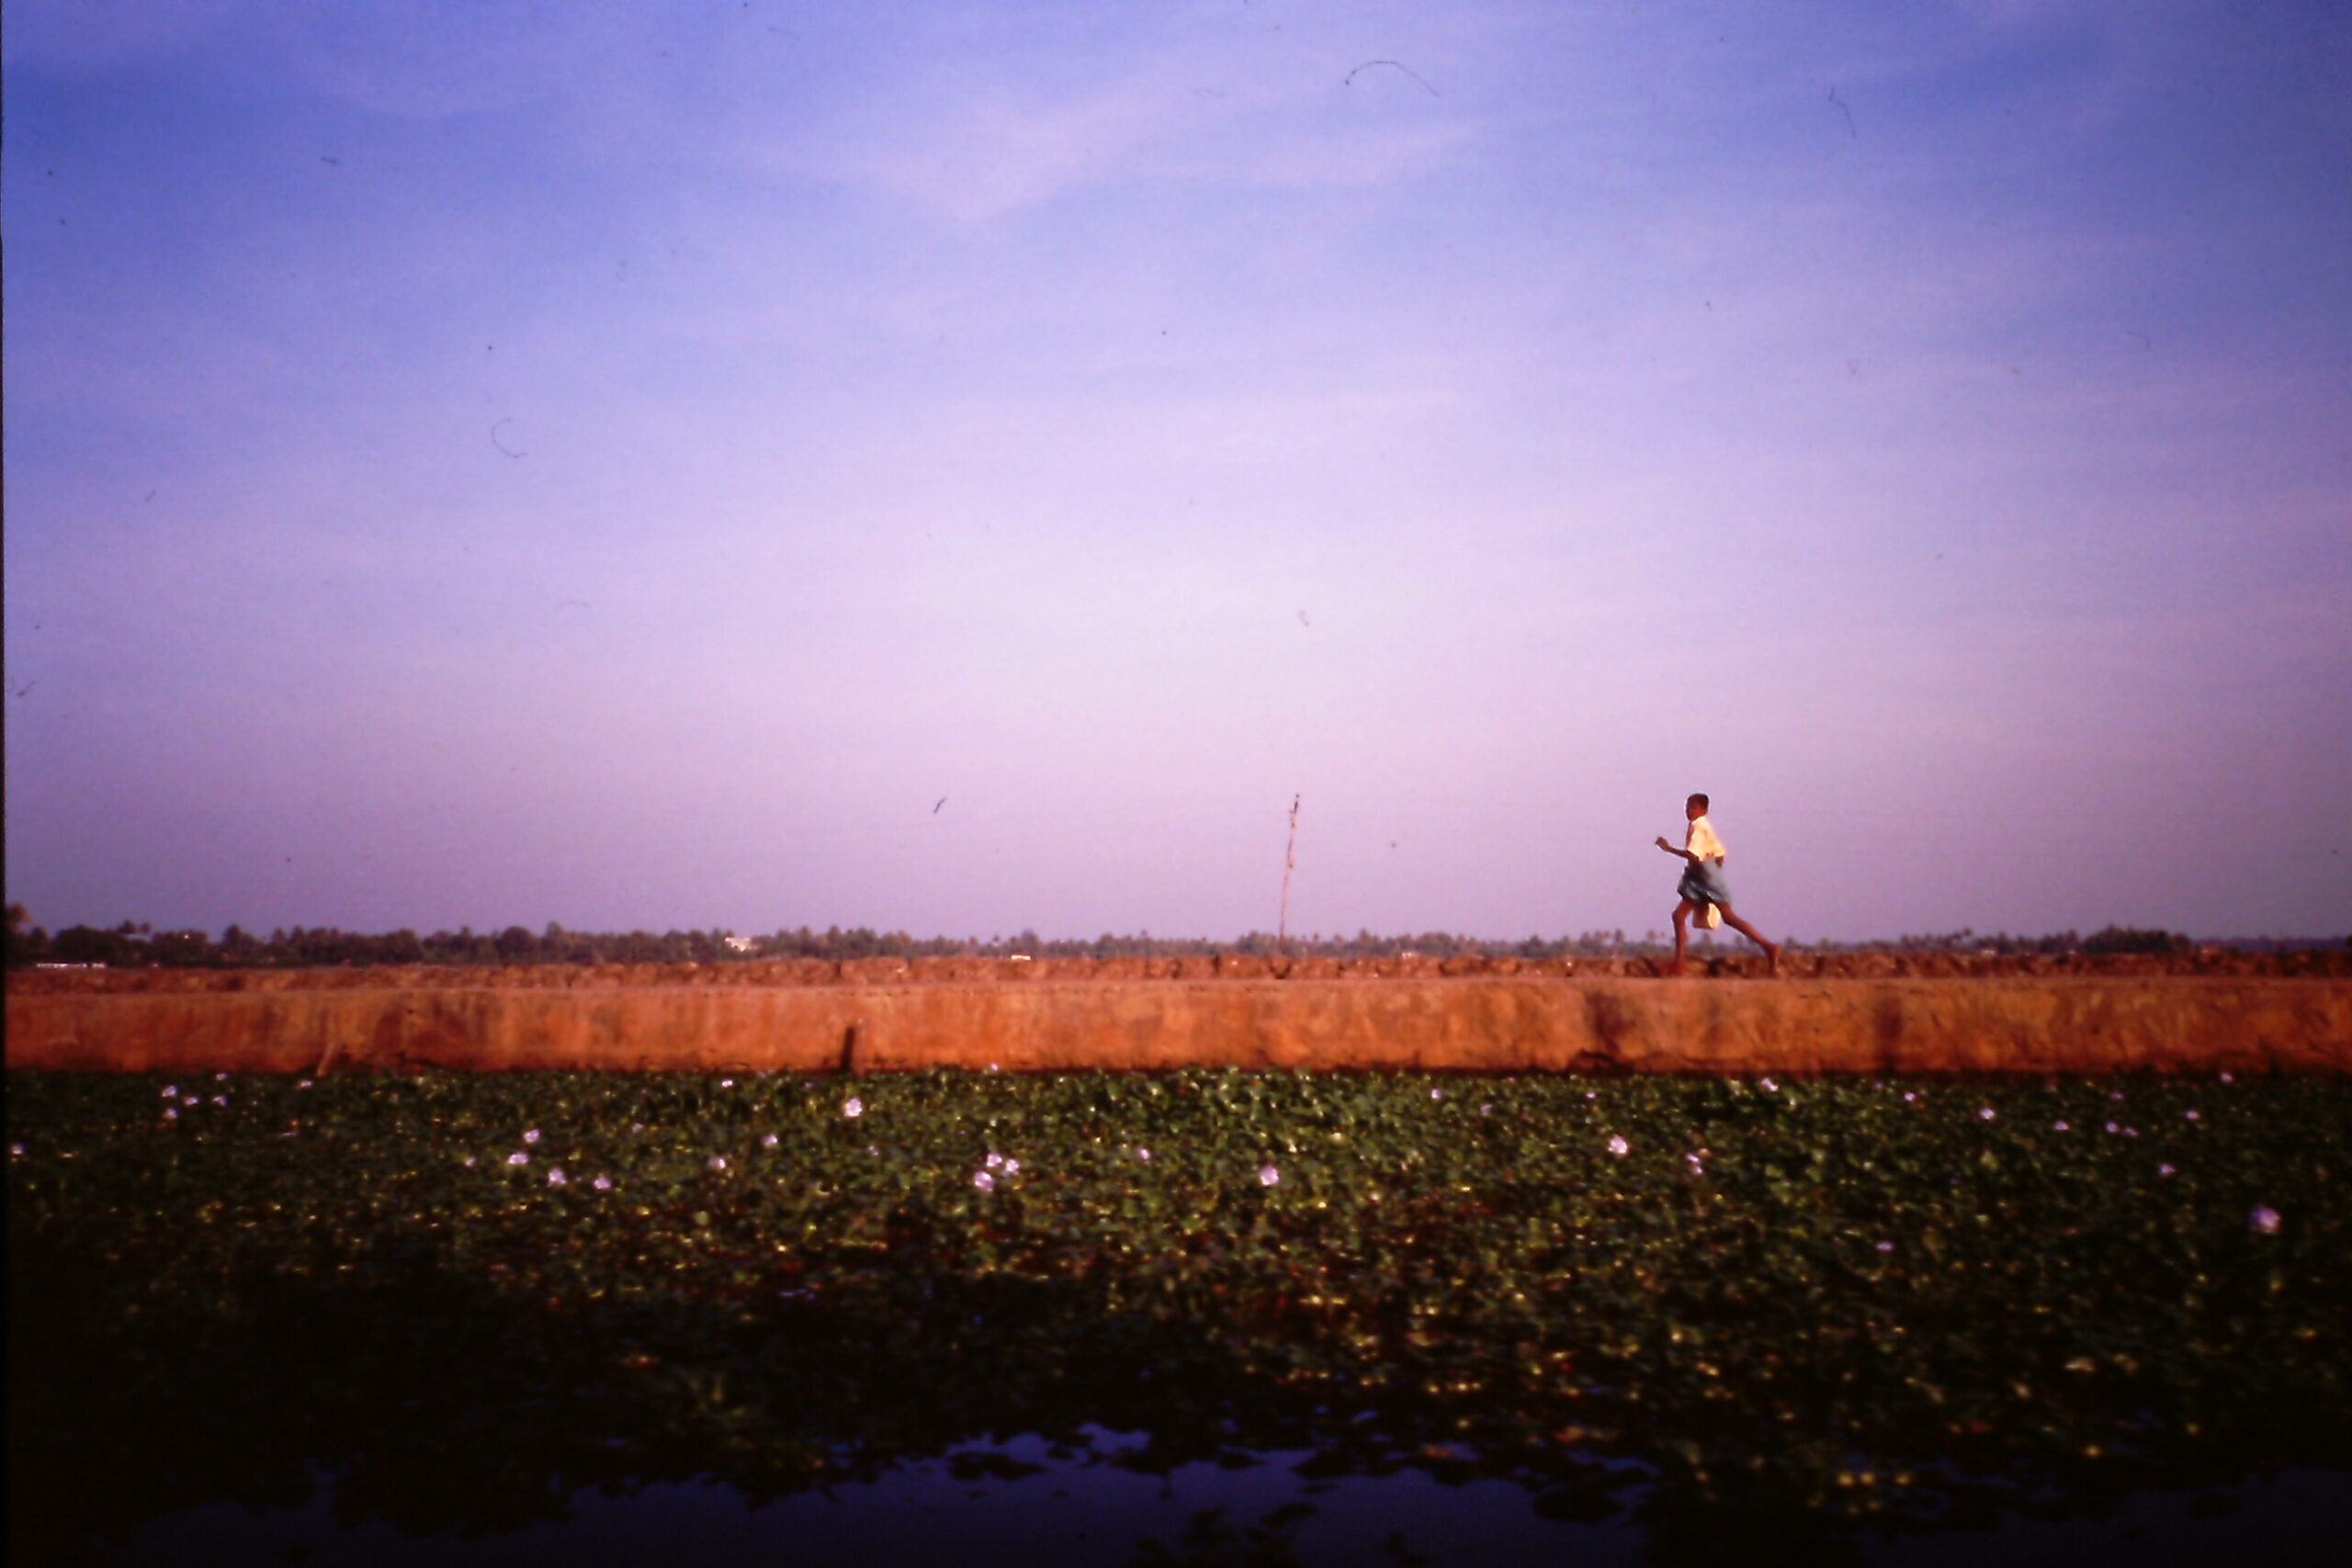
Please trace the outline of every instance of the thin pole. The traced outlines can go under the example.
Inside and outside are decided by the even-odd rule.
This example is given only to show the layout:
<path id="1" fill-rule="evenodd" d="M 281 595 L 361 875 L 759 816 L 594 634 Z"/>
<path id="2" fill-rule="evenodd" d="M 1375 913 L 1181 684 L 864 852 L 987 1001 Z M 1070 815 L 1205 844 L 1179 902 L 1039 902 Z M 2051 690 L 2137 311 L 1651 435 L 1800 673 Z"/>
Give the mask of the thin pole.
<path id="1" fill-rule="evenodd" d="M 1295 795 L 1289 818 L 1289 837 L 1286 848 L 1278 928 L 1277 952 L 1286 954 L 1287 913 L 1292 873 L 1295 867 L 1295 853 L 1301 796 Z"/>

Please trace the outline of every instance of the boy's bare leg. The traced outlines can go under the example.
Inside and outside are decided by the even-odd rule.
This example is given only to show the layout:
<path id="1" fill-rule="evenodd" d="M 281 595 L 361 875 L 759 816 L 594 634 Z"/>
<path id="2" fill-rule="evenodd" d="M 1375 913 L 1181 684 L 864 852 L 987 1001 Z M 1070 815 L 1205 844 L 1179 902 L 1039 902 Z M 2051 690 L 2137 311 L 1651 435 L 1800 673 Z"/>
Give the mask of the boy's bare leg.
<path id="1" fill-rule="evenodd" d="M 1691 901 L 1685 899 L 1679 903 L 1673 913 L 1672 919 L 1675 941 L 1675 954 L 1668 975 L 1679 976 L 1683 971 L 1687 942 L 1687 923 L 1690 917 L 1699 907 Z"/>
<path id="2" fill-rule="evenodd" d="M 1730 907 L 1721 907 L 1724 923 L 1749 938 L 1764 951 L 1768 960 L 1768 974 L 1776 975 L 1781 948 L 1764 937 L 1758 931 L 1734 913 Z"/>

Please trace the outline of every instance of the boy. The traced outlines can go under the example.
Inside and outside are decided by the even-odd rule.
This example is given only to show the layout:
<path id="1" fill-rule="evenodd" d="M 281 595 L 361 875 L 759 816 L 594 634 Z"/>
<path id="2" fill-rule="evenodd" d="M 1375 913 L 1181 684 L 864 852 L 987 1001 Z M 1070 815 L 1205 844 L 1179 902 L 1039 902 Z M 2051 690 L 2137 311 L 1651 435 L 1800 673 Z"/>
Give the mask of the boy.
<path id="1" fill-rule="evenodd" d="M 1720 911 L 1721 920 L 1761 946 L 1768 959 L 1768 973 L 1776 974 L 1780 948 L 1732 911 L 1728 887 L 1722 868 L 1727 852 L 1707 819 L 1709 798 L 1705 794 L 1692 794 L 1686 802 L 1687 829 L 1685 846 L 1678 851 L 1663 835 L 1655 840 L 1657 847 L 1690 863 L 1678 886 L 1679 901 L 1672 915 L 1676 954 L 1669 974 L 1682 974 L 1687 942 L 1687 924 L 1690 915 L 1712 908 Z"/>

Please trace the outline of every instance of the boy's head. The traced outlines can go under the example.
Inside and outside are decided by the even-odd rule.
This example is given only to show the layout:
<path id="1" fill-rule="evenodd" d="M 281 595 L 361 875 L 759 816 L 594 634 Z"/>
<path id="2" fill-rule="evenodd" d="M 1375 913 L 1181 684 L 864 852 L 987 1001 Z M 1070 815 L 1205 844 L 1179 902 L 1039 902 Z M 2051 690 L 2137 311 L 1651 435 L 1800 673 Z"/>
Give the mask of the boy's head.
<path id="1" fill-rule="evenodd" d="M 1710 807 L 1709 797 L 1704 794 L 1692 794 L 1688 798 L 1686 804 L 1686 819 L 1694 821 L 1708 813 Z"/>

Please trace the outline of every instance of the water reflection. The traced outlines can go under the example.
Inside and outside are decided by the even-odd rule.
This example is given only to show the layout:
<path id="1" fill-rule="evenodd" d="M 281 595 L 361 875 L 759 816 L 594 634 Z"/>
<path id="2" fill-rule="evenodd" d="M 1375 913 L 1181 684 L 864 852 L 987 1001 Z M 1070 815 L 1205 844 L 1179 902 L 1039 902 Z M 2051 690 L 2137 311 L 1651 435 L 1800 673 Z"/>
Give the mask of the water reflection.
<path id="1" fill-rule="evenodd" d="M 1281 1338 L 1242 1340 L 1200 1321 L 1119 1313 L 1085 1281 L 892 1274 L 833 1301 L 522 1301 L 418 1253 L 360 1286 L 277 1276 L 224 1316 L 144 1297 L 51 1243 L 12 1246 L 9 1312 L 11 1561 L 463 1561 L 616 1562 L 691 1538 L 705 1560 L 908 1561 L 1171 1563 L 1494 1561 L 1568 1547 L 1576 1562 L 1931 1562 L 1939 1541 L 2019 1519 L 2118 1529 L 2162 1487 L 2180 1523 L 2267 1492 L 2240 1485 L 2256 1467 L 2288 1461 L 2352 1470 L 2343 1420 L 2211 1409 L 2196 1442 L 2154 1433 L 2138 1452 L 2060 1460 L 2025 1433 L 1988 1433 L 1956 1454 L 1945 1431 L 1881 1430 L 1838 1472 L 1869 1477 L 1824 1500 L 1813 1488 L 1822 1473 L 1775 1411 L 1656 1388 L 1555 1396 L 1524 1388 L 1464 1402 L 1418 1382 L 1286 1379 Z M 2197 1522 L 2211 1537 L 2247 1539 L 2277 1523 L 2278 1509 Z M 2347 1492 L 2321 1486 L 2316 1509 L 2344 1528 Z M 2149 1549 L 2188 1539 L 2165 1524 Z M 2291 1539 L 2269 1561 L 2296 1561 Z"/>

